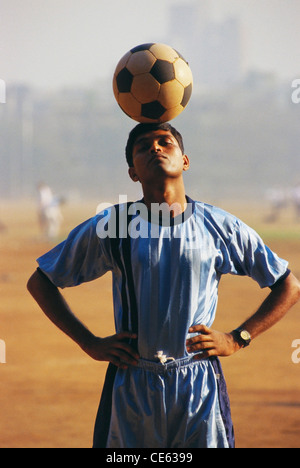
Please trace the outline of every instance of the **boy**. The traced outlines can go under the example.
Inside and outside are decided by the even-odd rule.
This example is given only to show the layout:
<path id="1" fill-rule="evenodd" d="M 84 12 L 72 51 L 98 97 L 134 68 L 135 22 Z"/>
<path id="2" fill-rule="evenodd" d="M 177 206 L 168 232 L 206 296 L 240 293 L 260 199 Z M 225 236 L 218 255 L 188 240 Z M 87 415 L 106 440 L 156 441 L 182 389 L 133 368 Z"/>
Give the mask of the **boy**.
<path id="1" fill-rule="evenodd" d="M 185 193 L 183 173 L 189 169 L 189 159 L 185 153 L 181 134 L 169 124 L 139 124 L 130 134 L 126 149 L 126 155 L 131 179 L 142 184 L 143 200 L 134 204 L 114 207 L 77 227 L 64 242 L 38 260 L 39 268 L 29 280 L 28 288 L 47 316 L 91 357 L 97 360 L 110 362 L 95 427 L 94 447 L 123 448 L 167 448 L 234 447 L 234 436 L 226 387 L 218 356 L 228 356 L 249 345 L 251 341 L 280 320 L 300 298 L 300 285 L 288 268 L 288 264 L 267 248 L 256 233 L 234 217 L 217 208 L 191 200 Z M 96 337 L 74 316 L 58 290 L 98 278 L 108 271 L 112 271 L 116 335 L 106 338 Z M 262 287 L 271 287 L 271 293 L 256 314 L 232 332 L 224 333 L 212 329 L 217 307 L 218 287 L 222 274 L 249 275 Z"/>

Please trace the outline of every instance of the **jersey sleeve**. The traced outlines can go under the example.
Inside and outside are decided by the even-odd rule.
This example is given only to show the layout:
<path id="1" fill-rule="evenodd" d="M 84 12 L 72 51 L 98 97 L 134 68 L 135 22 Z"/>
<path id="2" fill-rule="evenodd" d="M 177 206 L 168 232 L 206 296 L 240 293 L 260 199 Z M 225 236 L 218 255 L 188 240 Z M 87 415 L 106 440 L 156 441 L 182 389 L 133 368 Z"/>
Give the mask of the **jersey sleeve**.
<path id="1" fill-rule="evenodd" d="M 63 288 L 76 286 L 82 283 L 94 280 L 113 270 L 114 264 L 111 251 L 109 238 L 101 239 L 97 234 L 97 224 L 99 221 L 99 215 L 79 225 L 71 232 L 66 240 L 44 255 L 37 259 L 40 270 L 45 274 L 56 287 Z"/>
<path id="2" fill-rule="evenodd" d="M 272 287 L 290 273 L 288 269 L 288 262 L 282 259 L 267 246 L 265 244 L 259 235 L 255 231 L 239 220 L 236 220 L 229 243 L 223 251 L 221 272 L 250 277 L 258 283 L 261 288 Z"/>

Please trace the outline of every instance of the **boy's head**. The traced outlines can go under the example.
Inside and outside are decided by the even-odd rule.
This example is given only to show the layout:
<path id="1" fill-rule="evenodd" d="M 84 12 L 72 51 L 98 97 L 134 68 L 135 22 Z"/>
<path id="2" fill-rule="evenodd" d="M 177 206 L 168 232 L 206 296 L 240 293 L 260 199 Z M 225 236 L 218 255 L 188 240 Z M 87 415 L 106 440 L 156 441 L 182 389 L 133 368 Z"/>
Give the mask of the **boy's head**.
<path id="1" fill-rule="evenodd" d="M 139 124 L 130 132 L 126 147 L 126 159 L 129 167 L 133 167 L 133 151 L 135 142 L 141 135 L 145 134 L 159 130 L 170 132 L 174 137 L 177 141 L 180 148 L 184 155 L 184 148 L 183 139 L 180 133 L 173 127 L 168 123 L 158 123 L 156 124 Z"/>

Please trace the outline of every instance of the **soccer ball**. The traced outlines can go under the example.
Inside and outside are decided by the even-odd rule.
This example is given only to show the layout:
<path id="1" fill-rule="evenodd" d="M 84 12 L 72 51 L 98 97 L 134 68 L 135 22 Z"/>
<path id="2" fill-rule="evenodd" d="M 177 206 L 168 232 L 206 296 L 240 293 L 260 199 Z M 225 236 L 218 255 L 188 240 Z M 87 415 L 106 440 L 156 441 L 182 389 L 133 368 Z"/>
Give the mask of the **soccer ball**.
<path id="1" fill-rule="evenodd" d="M 133 48 L 120 60 L 116 68 L 113 79 L 113 89 L 116 100 L 123 111 L 132 119 L 142 123 L 162 123 L 172 120 L 184 110 L 191 97 L 193 85 L 193 77 L 190 67 L 181 54 L 168 45 L 157 43 L 148 43 Z"/>

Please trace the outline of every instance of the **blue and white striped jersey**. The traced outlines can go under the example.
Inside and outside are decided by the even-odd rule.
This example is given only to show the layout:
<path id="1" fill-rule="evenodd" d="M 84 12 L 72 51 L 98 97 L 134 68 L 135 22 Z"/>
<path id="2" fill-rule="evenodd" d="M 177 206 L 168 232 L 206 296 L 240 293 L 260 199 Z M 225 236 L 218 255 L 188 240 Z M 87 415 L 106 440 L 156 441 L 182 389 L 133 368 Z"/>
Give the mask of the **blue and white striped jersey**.
<path id="1" fill-rule="evenodd" d="M 250 276 L 262 287 L 271 287 L 288 273 L 288 263 L 280 258 L 267 247 L 257 233 L 235 217 L 216 207 L 188 199 L 189 207 L 184 216 L 177 218 L 168 225 L 150 220 L 138 210 L 140 202 L 113 207 L 85 222 L 73 230 L 65 241 L 37 260 L 39 267 L 57 287 L 63 288 L 75 286 L 98 278 L 110 271 L 113 276 L 113 292 L 116 332 L 131 331 L 138 333 L 137 347 L 141 357 L 147 360 L 155 360 L 158 351 L 177 359 L 189 356 L 185 346 L 189 327 L 200 323 L 211 327 L 215 319 L 218 299 L 218 285 L 223 274 Z M 126 214 L 129 206 L 130 218 Z"/>

